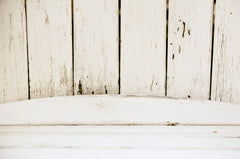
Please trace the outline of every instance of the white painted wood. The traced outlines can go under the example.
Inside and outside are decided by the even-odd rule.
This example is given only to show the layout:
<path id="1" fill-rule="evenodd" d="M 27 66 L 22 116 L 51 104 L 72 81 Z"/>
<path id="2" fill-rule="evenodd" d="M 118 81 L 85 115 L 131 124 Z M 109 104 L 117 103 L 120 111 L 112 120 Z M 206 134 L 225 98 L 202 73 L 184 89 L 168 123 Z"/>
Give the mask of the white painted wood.
<path id="1" fill-rule="evenodd" d="M 137 95 L 141 94 L 148 95 L 156 95 L 165 96 L 165 77 L 166 71 L 165 64 L 166 58 L 166 0 L 121 0 L 121 68 L 121 94 L 130 94 Z"/>
<path id="2" fill-rule="evenodd" d="M 73 125 L 102 124 L 100 125 L 109 124 L 126 125 L 130 124 L 137 125 L 145 124 L 160 125 L 168 125 L 168 122 L 183 125 L 240 125 L 240 106 L 232 104 L 216 102 L 168 99 L 156 97 L 155 98 L 119 96 L 91 96 L 56 97 L 52 98 L 40 99 L 2 104 L 0 106 L 0 125 Z"/>
<path id="3" fill-rule="evenodd" d="M 119 62 L 118 57 L 118 0 L 74 0 L 74 90 L 75 94 L 118 94 L 118 80 L 119 76 L 118 69 Z"/>
<path id="4" fill-rule="evenodd" d="M 69 95 L 73 94 L 72 81 L 72 42 L 71 31 L 72 27 L 71 14 L 71 1 L 61 0 L 50 0 L 52 1 L 44 0 L 37 1 L 35 0 L 27 0 L 27 14 L 28 36 L 29 58 L 30 82 L 30 92 L 31 98 L 47 97 L 54 96 L 65 95 Z"/>
<path id="5" fill-rule="evenodd" d="M 166 158 L 229 158 L 239 158 L 240 142 L 239 138 L 240 128 L 239 126 L 232 127 L 230 126 L 209 126 L 205 127 L 199 126 L 170 127 L 154 126 L 60 126 L 56 126 L 47 127 L 43 126 L 39 127 L 24 127 L 20 126 L 16 127 L 10 127 L 0 126 L 0 157 L 9 159 L 14 158 L 75 158 L 133 158 L 156 158 L 160 156 Z"/>
<path id="6" fill-rule="evenodd" d="M 215 100 L 234 103 L 240 103 L 240 85 L 239 81 L 240 77 L 240 68 L 239 70 L 240 62 L 240 29 L 239 31 L 240 25 L 240 21 L 239 17 L 240 13 L 240 1 L 232 0 L 219 0 L 216 2 L 215 13 L 215 21 L 214 44 L 213 62 L 212 87 L 212 99 Z"/>
<path id="7" fill-rule="evenodd" d="M 198 159 L 211 159 L 215 158 L 220 159 L 239 159 L 240 153 L 239 151 L 232 150 L 228 151 L 212 150 L 198 150 L 190 149 L 192 150 L 177 149 L 179 150 L 165 149 L 161 150 L 155 149 L 128 149 L 124 148 L 118 149 L 74 149 L 70 148 L 66 149 L 30 149 L 25 148 L 21 149 L 0 149 L 0 157 L 3 159 L 33 159 L 31 158 L 38 159 L 51 159 L 55 158 L 60 159 L 80 159 L 78 158 L 85 159 L 110 159 L 114 158 L 115 159 L 131 159 L 133 158 L 144 159 L 148 158 L 155 159 L 163 158 L 172 159 L 193 159 L 191 158 Z"/>
<path id="8" fill-rule="evenodd" d="M 24 4 L 24 0 L 14 0 L 10 1 L 0 1 L 0 103 L 28 99 L 28 84 L 27 63 L 27 55 L 26 32 L 26 22 Z"/>
<path id="9" fill-rule="evenodd" d="M 154 126 L 42 126 L 40 127 L 36 126 L 26 127 L 24 126 L 10 127 L 0 126 L 0 149 L 19 148 L 48 148 L 65 149 L 69 148 L 78 149 L 156 149 L 160 150 L 167 149 L 182 149 L 189 150 L 194 148 L 199 150 L 203 149 L 208 150 L 240 150 L 240 142 L 239 138 L 240 130 L 239 126 L 231 127 L 233 126 L 178 126 L 174 127 Z"/>
<path id="10" fill-rule="evenodd" d="M 213 0 L 200 0 L 202 1 L 194 0 L 169 0 L 169 21 L 168 44 L 168 63 L 167 94 L 168 96 L 182 98 L 189 98 L 208 99 L 210 90 L 210 76 L 211 54 L 212 28 Z"/>

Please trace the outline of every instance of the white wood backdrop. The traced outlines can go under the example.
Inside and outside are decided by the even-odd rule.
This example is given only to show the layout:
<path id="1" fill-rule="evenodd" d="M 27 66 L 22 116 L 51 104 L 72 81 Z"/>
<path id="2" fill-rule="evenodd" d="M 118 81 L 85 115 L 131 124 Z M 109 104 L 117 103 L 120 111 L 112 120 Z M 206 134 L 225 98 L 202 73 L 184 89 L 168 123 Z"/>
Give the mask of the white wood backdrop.
<path id="1" fill-rule="evenodd" d="M 212 99 L 215 100 L 227 102 L 240 103 L 240 17 L 240 1 L 234 0 L 217 0 L 216 5 L 216 13 L 214 43 L 213 65 L 212 84 Z"/>
<path id="2" fill-rule="evenodd" d="M 27 54 L 26 33 L 26 22 L 25 13 L 24 0 L 17 0 L 5 1 L 1 0 L 0 3 L 0 103 L 28 99 L 28 85 L 27 62 Z"/>
<path id="3" fill-rule="evenodd" d="M 118 78 L 120 73 L 121 94 L 140 94 L 165 96 L 165 81 L 167 73 L 167 95 L 171 97 L 209 99 L 210 83 L 213 6 L 213 0 L 204 0 L 200 1 L 190 0 L 169 0 L 168 52 L 168 57 L 166 57 L 166 0 L 121 0 L 121 59 L 119 63 L 118 49 L 118 0 L 94 0 L 90 2 L 86 0 L 50 0 L 26 0 L 27 6 L 27 20 L 25 15 L 24 0 L 19 1 L 0 1 L 0 9 L 0 29 L 1 33 L 0 40 L 0 103 L 24 99 L 28 98 L 27 36 L 28 37 L 29 59 L 30 98 L 36 98 L 63 95 L 82 94 L 119 94 Z M 211 98 L 220 101 L 240 103 L 240 87 L 239 83 L 240 75 L 239 67 L 240 63 L 240 48 L 239 44 L 240 38 L 239 2 L 234 0 L 218 0 L 215 9 L 216 16 L 215 21 Z M 72 52 L 72 34 L 74 41 L 74 52 Z M 72 19 L 73 17 L 74 33 L 72 33 Z M 166 73 L 166 61 L 168 66 Z"/>
<path id="4" fill-rule="evenodd" d="M 165 93 L 166 53 L 166 0 L 121 0 L 121 61 L 121 73 L 120 77 L 121 83 L 121 94 L 136 94 L 155 95 L 159 95 L 163 96 Z"/>
<path id="5" fill-rule="evenodd" d="M 117 94 L 119 89 L 118 86 L 118 67 L 119 63 L 118 52 L 118 0 L 74 0 L 74 90 L 75 94 Z"/>
<path id="6" fill-rule="evenodd" d="M 51 96 L 66 95 L 73 95 L 72 80 L 72 40 L 71 31 L 72 27 L 71 16 L 71 1 L 61 0 L 27 0 L 27 16 L 28 38 L 29 55 L 30 85 L 30 94 L 31 98 L 47 97 Z"/>
<path id="7" fill-rule="evenodd" d="M 210 90 L 210 74 L 211 58 L 212 26 L 213 4 L 213 0 L 169 0 L 169 11 L 168 52 L 168 66 L 167 91 L 167 95 L 173 97 L 185 98 L 194 97 L 192 98 L 208 99 Z"/>

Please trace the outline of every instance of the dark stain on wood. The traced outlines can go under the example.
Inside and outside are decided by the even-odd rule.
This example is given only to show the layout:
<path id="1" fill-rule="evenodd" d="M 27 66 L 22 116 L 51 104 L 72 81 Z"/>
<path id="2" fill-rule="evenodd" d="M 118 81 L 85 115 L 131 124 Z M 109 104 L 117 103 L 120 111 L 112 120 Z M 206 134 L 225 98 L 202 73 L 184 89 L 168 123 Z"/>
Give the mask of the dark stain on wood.
<path id="1" fill-rule="evenodd" d="M 12 34 L 10 33 L 11 35 L 10 34 L 9 44 L 8 48 L 9 46 L 9 51 L 11 54 L 11 47 L 13 38 Z"/>
<path id="2" fill-rule="evenodd" d="M 175 126 L 180 123 L 170 122 L 168 121 L 166 125 L 167 126 Z"/>
<path id="3" fill-rule="evenodd" d="M 48 24 L 49 24 L 49 19 L 47 14 L 45 17 L 45 23 Z"/>
<path id="4" fill-rule="evenodd" d="M 154 81 L 155 76 L 153 74 L 152 81 L 150 86 L 150 90 L 153 91 L 153 87 Z"/>
<path id="5" fill-rule="evenodd" d="M 182 22 L 183 26 L 182 38 L 184 38 L 185 31 L 185 27 L 186 25 L 184 21 Z"/>
<path id="6" fill-rule="evenodd" d="M 107 88 L 105 84 L 105 94 L 108 94 Z"/>
<path id="7" fill-rule="evenodd" d="M 181 46 L 179 45 L 178 53 L 180 54 L 181 52 Z"/>
<path id="8" fill-rule="evenodd" d="M 190 94 L 189 96 L 188 94 L 188 98 L 191 98 Z"/>
<path id="9" fill-rule="evenodd" d="M 60 70 L 62 70 L 61 75 L 60 82 L 60 86 L 65 85 L 67 85 L 68 81 L 69 81 L 68 76 L 68 74 L 66 66 L 64 64 L 64 67 Z"/>
<path id="10" fill-rule="evenodd" d="M 191 30 L 189 28 L 188 30 L 188 35 L 192 34 L 191 33 Z"/>
<path id="11" fill-rule="evenodd" d="M 6 91 L 4 87 L 3 89 L 3 95 L 4 99 L 3 97 L 4 100 L 6 96 Z"/>
<path id="12" fill-rule="evenodd" d="M 94 91 L 92 91 L 92 94 L 94 94 Z"/>
<path id="13" fill-rule="evenodd" d="M 175 56 L 176 55 L 172 54 L 172 60 L 174 60 Z"/>
<path id="14" fill-rule="evenodd" d="M 83 95 L 81 94 L 83 94 L 82 85 L 81 81 L 79 80 L 78 86 L 78 90 L 77 94 Z"/>
<path id="15" fill-rule="evenodd" d="M 9 16 L 10 28 L 12 28 L 12 15 L 10 13 Z"/>

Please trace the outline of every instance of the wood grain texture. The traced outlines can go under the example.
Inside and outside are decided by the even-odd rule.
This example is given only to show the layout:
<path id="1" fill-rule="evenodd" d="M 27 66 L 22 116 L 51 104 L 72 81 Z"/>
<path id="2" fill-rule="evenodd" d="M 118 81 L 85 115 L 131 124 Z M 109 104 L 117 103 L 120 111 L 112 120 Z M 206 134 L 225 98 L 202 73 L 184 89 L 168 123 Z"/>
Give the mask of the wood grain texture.
<path id="1" fill-rule="evenodd" d="M 240 75 L 240 18 L 239 20 L 240 12 L 240 1 L 232 0 L 217 0 L 216 5 L 215 12 L 216 10 L 215 21 L 214 44 L 213 62 L 212 87 L 212 94 L 211 99 L 215 100 L 234 103 L 240 103 L 240 81 L 239 83 Z"/>
<path id="2" fill-rule="evenodd" d="M 119 73 L 118 68 L 119 64 L 118 55 L 118 0 L 74 0 L 74 90 L 75 94 L 118 94 L 118 83 Z"/>
<path id="3" fill-rule="evenodd" d="M 14 0 L 10 1 L 0 1 L 0 33 L 1 31 L 0 40 L 0 103 L 21 100 L 28 99 L 28 84 L 27 61 L 27 54 L 26 31 L 26 22 L 25 13 L 24 0 Z"/>
<path id="4" fill-rule="evenodd" d="M 239 138 L 240 128 L 239 126 L 178 126 L 174 127 L 164 126 L 39 126 L 41 127 L 33 126 L 29 127 L 25 126 L 12 126 L 10 127 L 0 126 L 0 149 L 13 148 L 13 149 L 26 148 L 38 148 L 73 149 L 77 149 L 81 150 L 86 149 L 103 149 L 107 150 L 116 149 L 156 149 L 160 151 L 166 149 L 172 150 L 173 151 L 179 149 L 189 150 L 193 149 L 198 150 L 213 150 L 213 149 L 221 151 L 232 150 L 240 150 L 240 142 Z"/>
<path id="5" fill-rule="evenodd" d="M 141 125 L 146 124 L 151 125 L 168 125 L 174 123 L 178 125 L 240 125 L 240 106 L 236 104 L 232 104 L 216 102 L 206 101 L 179 100 L 162 98 L 156 97 L 152 98 L 142 97 L 114 96 L 99 95 L 99 96 L 88 95 L 84 96 L 58 97 L 33 100 L 2 104 L 0 106 L 0 125 L 89 125 L 93 124 L 102 125 L 106 124 L 111 125 L 126 125 L 130 124 Z"/>
<path id="6" fill-rule="evenodd" d="M 69 95 L 73 94 L 72 81 L 72 42 L 71 31 L 72 27 L 71 14 L 71 1 L 61 0 L 50 0 L 52 1 L 44 0 L 27 0 L 27 18 L 28 32 L 29 60 L 30 82 L 30 94 L 31 98 L 47 97 L 54 96 L 65 95 Z"/>
<path id="7" fill-rule="evenodd" d="M 165 93 L 165 78 L 166 70 L 165 66 L 166 56 L 166 0 L 121 0 L 121 54 L 121 94 L 131 94 L 158 95 L 163 96 Z"/>
<path id="8" fill-rule="evenodd" d="M 39 148 L 34 149 L 32 148 L 6 149 L 0 149 L 0 157 L 3 159 L 33 159 L 31 158 L 38 159 L 50 159 L 54 158 L 61 159 L 77 159 L 81 158 L 86 159 L 113 159 L 111 158 L 118 159 L 133 159 L 131 158 L 145 159 L 150 157 L 152 159 L 159 159 L 159 155 L 161 158 L 174 159 L 178 158 L 179 159 L 192 159 L 190 158 L 199 159 L 211 159 L 215 158 L 220 159 L 239 159 L 240 152 L 235 150 L 207 150 L 203 149 L 199 150 L 191 149 L 160 149 L 162 150 L 156 149 L 133 149 L 126 147 L 121 148 L 113 149 L 93 149 L 89 148 L 81 149 L 68 148 L 64 149 L 62 148 L 58 149 L 50 148 L 43 149 Z"/>
<path id="9" fill-rule="evenodd" d="M 199 1 L 193 0 L 169 0 L 169 21 L 168 44 L 168 61 L 167 94 L 168 96 L 182 98 L 190 98 L 207 99 L 209 98 L 210 86 L 211 55 L 212 29 L 213 4 L 213 0 L 203 0 Z"/>

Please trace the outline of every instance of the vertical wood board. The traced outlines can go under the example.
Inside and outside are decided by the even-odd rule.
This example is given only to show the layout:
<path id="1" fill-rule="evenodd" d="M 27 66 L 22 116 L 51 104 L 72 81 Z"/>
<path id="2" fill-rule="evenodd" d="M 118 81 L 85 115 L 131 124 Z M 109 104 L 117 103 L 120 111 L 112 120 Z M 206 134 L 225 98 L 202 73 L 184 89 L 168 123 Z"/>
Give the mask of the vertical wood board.
<path id="1" fill-rule="evenodd" d="M 121 94 L 131 94 L 158 95 L 163 96 L 165 93 L 165 81 L 166 67 L 165 69 L 166 61 L 166 0 L 121 0 L 121 54 Z"/>
<path id="2" fill-rule="evenodd" d="M 187 98 L 209 99 L 210 83 L 211 57 L 212 33 L 212 27 L 213 5 L 213 0 L 203 0 L 199 1 L 193 0 L 169 0 L 169 14 L 168 49 L 168 64 L 167 91 L 167 95 L 171 97 Z"/>
<path id="3" fill-rule="evenodd" d="M 118 92 L 119 65 L 118 52 L 118 0 L 74 0 L 74 90 L 75 94 L 117 94 Z"/>
<path id="4" fill-rule="evenodd" d="M 9 1 L 0 1 L 0 103 L 28 99 L 28 83 L 27 62 L 27 54 L 26 31 L 26 26 L 25 9 L 24 0 L 13 0 Z"/>
<path id="5" fill-rule="evenodd" d="M 27 11 L 28 33 L 29 59 L 30 81 L 30 92 L 31 98 L 35 98 L 44 97 L 64 95 L 69 95 L 73 94 L 72 81 L 72 38 L 71 33 L 72 29 L 71 12 L 71 1 L 61 0 L 39 0 L 41 1 L 33 0 L 27 0 Z"/>
<path id="6" fill-rule="evenodd" d="M 211 99 L 215 100 L 234 103 L 240 103 L 240 43 L 240 1 L 234 0 L 218 0 L 216 3 L 215 26 L 213 62 L 212 89 L 212 94 Z"/>

